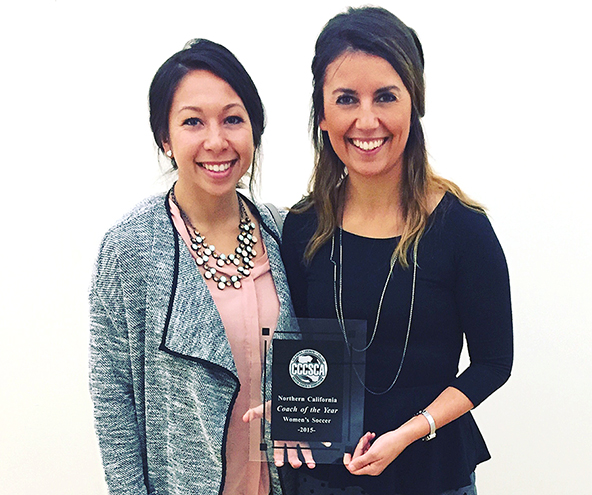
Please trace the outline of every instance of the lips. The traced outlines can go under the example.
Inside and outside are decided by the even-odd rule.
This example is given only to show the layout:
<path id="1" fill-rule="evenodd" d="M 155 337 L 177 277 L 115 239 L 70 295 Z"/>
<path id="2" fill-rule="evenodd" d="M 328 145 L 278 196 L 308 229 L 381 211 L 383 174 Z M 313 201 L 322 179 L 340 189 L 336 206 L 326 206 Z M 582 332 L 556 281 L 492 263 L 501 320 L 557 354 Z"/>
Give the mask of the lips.
<path id="1" fill-rule="evenodd" d="M 199 162 L 198 165 L 203 168 L 211 172 L 224 172 L 226 171 L 237 162 L 237 159 L 223 162 Z"/>
<path id="2" fill-rule="evenodd" d="M 364 139 L 350 138 L 348 141 L 355 147 L 364 151 L 372 151 L 380 147 L 386 142 L 388 138 Z"/>

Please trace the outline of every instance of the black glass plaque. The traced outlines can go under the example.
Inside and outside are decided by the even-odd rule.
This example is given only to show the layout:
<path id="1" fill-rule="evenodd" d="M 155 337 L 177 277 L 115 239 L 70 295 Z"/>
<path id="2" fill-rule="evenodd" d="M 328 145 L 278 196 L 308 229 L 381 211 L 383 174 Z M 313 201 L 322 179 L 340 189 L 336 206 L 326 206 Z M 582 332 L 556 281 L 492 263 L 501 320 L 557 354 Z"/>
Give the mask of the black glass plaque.
<path id="1" fill-rule="evenodd" d="M 298 450 L 309 448 L 317 464 L 341 462 L 344 452 L 352 452 L 363 432 L 364 388 L 365 353 L 352 350 L 363 348 L 366 342 L 366 321 L 351 320 L 345 321 L 346 335 L 337 320 L 319 319 L 295 319 L 287 332 L 275 330 L 271 344 L 272 363 L 271 368 L 271 401 L 265 402 L 266 416 L 271 422 L 271 438 L 275 445 Z"/>

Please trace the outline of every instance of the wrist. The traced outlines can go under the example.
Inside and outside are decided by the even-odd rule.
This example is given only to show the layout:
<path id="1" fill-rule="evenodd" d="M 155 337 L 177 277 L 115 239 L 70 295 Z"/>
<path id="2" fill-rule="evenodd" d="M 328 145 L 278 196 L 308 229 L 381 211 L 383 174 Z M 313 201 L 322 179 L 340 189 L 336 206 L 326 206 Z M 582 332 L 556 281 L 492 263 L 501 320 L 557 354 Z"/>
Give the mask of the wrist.
<path id="1" fill-rule="evenodd" d="M 415 415 L 405 423 L 399 428 L 401 434 L 405 439 L 407 446 L 425 437 L 430 434 L 430 429 L 429 425 L 427 421 L 424 417 L 420 417 Z"/>

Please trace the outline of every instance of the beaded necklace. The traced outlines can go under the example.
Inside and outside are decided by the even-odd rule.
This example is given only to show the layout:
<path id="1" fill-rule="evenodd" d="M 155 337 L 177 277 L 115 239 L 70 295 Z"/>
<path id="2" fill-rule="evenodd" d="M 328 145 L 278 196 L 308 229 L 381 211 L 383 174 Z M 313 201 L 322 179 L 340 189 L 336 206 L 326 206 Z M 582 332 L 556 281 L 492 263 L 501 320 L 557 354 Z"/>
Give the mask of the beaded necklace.
<path id="1" fill-rule="evenodd" d="M 214 245 L 207 244 L 206 239 L 192 224 L 189 218 L 179 205 L 172 188 L 170 194 L 171 201 L 179 208 L 181 216 L 191 240 L 191 249 L 196 253 L 195 260 L 197 264 L 203 271 L 204 278 L 215 282 L 219 290 L 223 290 L 227 287 L 242 288 L 241 280 L 249 276 L 254 265 L 253 259 L 257 254 L 254 247 L 258 240 L 253 234 L 256 226 L 249 217 L 240 195 L 237 194 L 240 212 L 239 233 L 237 237 L 239 243 L 234 253 L 228 254 L 218 253 Z M 231 264 L 235 266 L 238 273 L 228 277 L 218 272 L 217 267 L 221 268 Z"/>

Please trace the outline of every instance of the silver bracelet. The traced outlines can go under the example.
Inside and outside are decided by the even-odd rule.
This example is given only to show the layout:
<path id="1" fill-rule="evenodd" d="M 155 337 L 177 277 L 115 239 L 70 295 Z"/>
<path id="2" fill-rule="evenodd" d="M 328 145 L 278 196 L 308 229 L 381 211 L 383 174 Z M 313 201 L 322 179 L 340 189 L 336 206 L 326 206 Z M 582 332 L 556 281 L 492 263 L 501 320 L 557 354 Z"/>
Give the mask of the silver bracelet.
<path id="1" fill-rule="evenodd" d="M 431 440 L 436 437 L 436 425 L 434 420 L 432 416 L 426 409 L 419 411 L 416 415 L 416 416 L 421 415 L 423 415 L 427 420 L 429 424 L 430 430 L 429 434 L 422 438 L 423 441 L 427 441 Z"/>

